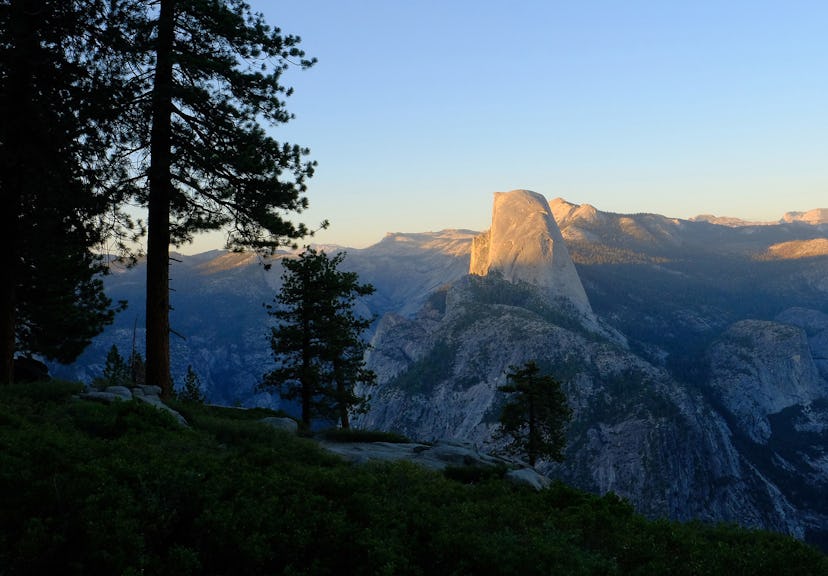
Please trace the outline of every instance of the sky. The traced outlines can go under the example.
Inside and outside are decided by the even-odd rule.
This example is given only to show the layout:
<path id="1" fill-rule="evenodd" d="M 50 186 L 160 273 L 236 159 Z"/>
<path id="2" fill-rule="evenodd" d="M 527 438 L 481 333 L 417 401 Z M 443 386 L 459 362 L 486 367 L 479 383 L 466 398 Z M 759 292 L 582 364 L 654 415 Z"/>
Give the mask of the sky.
<path id="1" fill-rule="evenodd" d="M 319 166 L 307 189 L 310 209 L 295 218 L 313 228 L 326 218 L 331 224 L 311 241 L 360 248 L 376 243 L 388 232 L 418 232 L 457 228 L 484 230 L 489 227 L 493 192 L 522 188 L 615 213 L 651 212 L 684 219 L 703 213 L 765 221 L 778 220 L 784 213 L 828 206 L 828 1 L 593 0 L 501 1 L 481 0 L 247 0 L 271 24 L 302 38 L 302 48 L 319 62 L 309 70 L 290 69 L 282 79 L 296 91 L 286 102 L 295 119 L 270 131 L 276 139 L 307 146 Z M 221 242 L 206 236 L 184 251 L 197 252 Z"/>

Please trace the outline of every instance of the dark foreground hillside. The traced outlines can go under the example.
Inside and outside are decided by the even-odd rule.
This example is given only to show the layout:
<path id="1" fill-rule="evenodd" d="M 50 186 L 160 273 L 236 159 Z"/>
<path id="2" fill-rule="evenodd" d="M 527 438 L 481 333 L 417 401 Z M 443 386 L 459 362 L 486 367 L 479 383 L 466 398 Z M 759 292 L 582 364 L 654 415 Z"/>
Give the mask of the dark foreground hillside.
<path id="1" fill-rule="evenodd" d="M 182 430 L 170 416 L 138 402 L 103 405 L 71 398 L 80 385 L 53 383 L 0 387 L 0 576 L 27 574 L 553 574 L 828 574 L 828 557 L 788 537 L 732 527 L 647 521 L 633 513 L 631 507 L 614 496 L 594 497 L 559 484 L 540 492 L 511 484 L 493 475 L 455 469 L 444 475 L 406 464 L 349 465 L 319 449 L 314 442 L 272 430 L 252 420 L 263 413 L 189 405 L 177 406 L 193 427 Z"/>

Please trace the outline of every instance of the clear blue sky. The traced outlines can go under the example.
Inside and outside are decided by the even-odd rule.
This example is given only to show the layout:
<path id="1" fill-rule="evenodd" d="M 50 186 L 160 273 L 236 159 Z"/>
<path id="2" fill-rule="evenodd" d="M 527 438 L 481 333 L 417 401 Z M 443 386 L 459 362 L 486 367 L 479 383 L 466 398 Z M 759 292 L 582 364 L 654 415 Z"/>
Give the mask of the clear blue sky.
<path id="1" fill-rule="evenodd" d="M 312 226 L 327 217 L 332 226 L 314 240 L 359 248 L 379 241 L 386 232 L 489 227 L 492 192 L 522 188 L 615 212 L 654 212 L 680 218 L 709 213 L 761 220 L 776 220 L 786 211 L 828 207 L 828 1 L 603 0 L 534 1 L 444 0 L 251 0 L 252 6 L 285 32 L 302 36 L 304 50 L 320 62 L 310 70 L 289 72 L 284 79 L 297 90 L 287 103 L 297 119 L 272 131 L 276 138 L 309 146 L 320 166 L 308 189 L 311 208 L 300 219 Z"/>

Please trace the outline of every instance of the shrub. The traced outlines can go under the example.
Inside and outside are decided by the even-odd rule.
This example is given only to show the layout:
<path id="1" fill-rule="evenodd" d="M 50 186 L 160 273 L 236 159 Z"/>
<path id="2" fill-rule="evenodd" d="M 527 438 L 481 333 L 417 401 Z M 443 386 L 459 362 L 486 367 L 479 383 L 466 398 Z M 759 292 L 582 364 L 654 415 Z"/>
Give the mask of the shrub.
<path id="1" fill-rule="evenodd" d="M 476 484 L 493 479 L 502 479 L 508 470 L 506 464 L 494 466 L 481 466 L 477 465 L 459 466 L 448 466 L 443 471 L 444 476 L 449 479 L 466 484 Z"/>
<path id="2" fill-rule="evenodd" d="M 183 387 L 177 394 L 178 399 L 187 402 L 204 403 L 206 399 L 204 394 L 201 389 L 201 383 L 199 378 L 193 369 L 192 365 L 188 365 Z"/>
<path id="3" fill-rule="evenodd" d="M 188 404 L 190 429 L 175 426 L 165 413 L 133 401 L 106 405 L 72 399 L 65 385 L 49 383 L 54 393 L 10 396 L 8 388 L 0 388 L 0 572 L 5 576 L 38 573 L 83 574 L 204 574 L 522 574 L 826 574 L 827 557 L 788 537 L 736 528 L 648 521 L 635 514 L 630 505 L 613 495 L 595 497 L 558 483 L 538 493 L 497 479 L 500 470 L 451 469 L 444 475 L 405 462 L 352 465 L 320 449 L 315 442 L 280 433 L 243 416 L 243 410 Z"/>
<path id="4" fill-rule="evenodd" d="M 353 442 L 377 442 L 400 443 L 407 443 L 411 441 L 408 438 L 400 434 L 370 430 L 365 430 L 349 428 L 345 429 L 341 428 L 333 428 L 320 433 L 317 435 L 327 441 L 344 443 Z"/>

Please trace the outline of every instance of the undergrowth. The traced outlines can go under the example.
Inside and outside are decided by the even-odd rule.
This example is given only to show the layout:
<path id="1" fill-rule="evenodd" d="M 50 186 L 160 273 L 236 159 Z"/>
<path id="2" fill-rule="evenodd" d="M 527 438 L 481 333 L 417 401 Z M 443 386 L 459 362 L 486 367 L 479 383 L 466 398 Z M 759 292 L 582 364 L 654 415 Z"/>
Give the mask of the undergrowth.
<path id="1" fill-rule="evenodd" d="M 646 521 L 615 495 L 592 496 L 557 483 L 539 493 L 476 470 L 454 470 L 442 475 L 405 462 L 351 465 L 320 449 L 314 441 L 289 435 L 254 422 L 262 414 L 200 406 L 179 406 L 192 426 L 182 429 L 169 415 L 136 401 L 104 405 L 72 398 L 79 386 L 63 383 L 0 387 L 0 575 L 45 574 L 204 575 L 257 574 L 729 574 L 827 574 L 826 556 L 788 537 L 733 527 Z"/>

